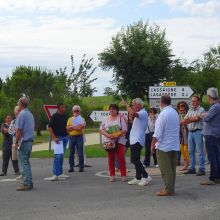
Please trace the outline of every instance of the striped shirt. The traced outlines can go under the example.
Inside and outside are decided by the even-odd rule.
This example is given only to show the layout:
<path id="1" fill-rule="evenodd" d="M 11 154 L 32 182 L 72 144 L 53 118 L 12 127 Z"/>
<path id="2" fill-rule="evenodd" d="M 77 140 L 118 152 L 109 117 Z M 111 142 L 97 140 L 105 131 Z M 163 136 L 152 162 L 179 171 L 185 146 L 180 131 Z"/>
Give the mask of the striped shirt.
<path id="1" fill-rule="evenodd" d="M 200 116 L 201 116 L 202 113 L 206 111 L 205 110 L 203 107 L 199 106 L 197 108 L 193 108 L 191 107 L 188 111 L 185 117 L 185 119 L 188 119 L 190 117 L 199 116 L 200 118 L 200 120 L 195 122 L 192 122 L 187 125 L 188 130 L 191 131 L 198 130 L 198 129 L 202 130 L 203 126 L 203 122 Z"/>

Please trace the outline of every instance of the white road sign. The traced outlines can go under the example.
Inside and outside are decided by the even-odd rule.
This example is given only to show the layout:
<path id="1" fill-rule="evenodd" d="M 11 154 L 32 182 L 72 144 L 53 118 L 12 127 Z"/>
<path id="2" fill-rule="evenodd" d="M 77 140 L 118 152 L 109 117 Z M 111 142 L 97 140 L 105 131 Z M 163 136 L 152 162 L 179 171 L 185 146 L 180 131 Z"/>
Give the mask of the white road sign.
<path id="1" fill-rule="evenodd" d="M 107 118 L 105 117 L 109 116 L 109 111 L 94 111 L 90 114 L 90 118 L 95 122 L 102 122 L 104 118 Z M 120 111 L 120 113 L 126 115 L 127 117 L 128 113 L 127 111 L 126 111 Z"/>
<path id="2" fill-rule="evenodd" d="M 160 99 L 161 97 L 161 96 L 166 94 L 170 96 L 171 98 L 176 99 L 186 99 L 191 97 L 194 93 L 190 86 L 178 86 L 172 87 L 154 86 L 150 86 L 149 89 L 149 99 Z"/>
<path id="3" fill-rule="evenodd" d="M 191 106 L 191 99 L 173 99 L 172 98 L 171 103 L 174 107 L 176 107 L 178 102 L 180 101 L 184 101 L 189 105 L 187 106 Z M 149 102 L 150 107 L 159 108 L 160 108 L 160 99 L 150 99 Z"/>

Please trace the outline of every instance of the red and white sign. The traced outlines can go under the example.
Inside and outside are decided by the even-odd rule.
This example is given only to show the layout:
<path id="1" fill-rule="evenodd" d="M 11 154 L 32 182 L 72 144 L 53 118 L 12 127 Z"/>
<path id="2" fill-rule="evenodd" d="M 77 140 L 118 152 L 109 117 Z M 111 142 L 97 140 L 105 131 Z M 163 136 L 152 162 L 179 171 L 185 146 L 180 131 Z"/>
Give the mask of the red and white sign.
<path id="1" fill-rule="evenodd" d="M 45 111 L 48 117 L 49 120 L 55 112 L 56 114 L 58 107 L 57 109 L 57 105 L 43 105 Z"/>

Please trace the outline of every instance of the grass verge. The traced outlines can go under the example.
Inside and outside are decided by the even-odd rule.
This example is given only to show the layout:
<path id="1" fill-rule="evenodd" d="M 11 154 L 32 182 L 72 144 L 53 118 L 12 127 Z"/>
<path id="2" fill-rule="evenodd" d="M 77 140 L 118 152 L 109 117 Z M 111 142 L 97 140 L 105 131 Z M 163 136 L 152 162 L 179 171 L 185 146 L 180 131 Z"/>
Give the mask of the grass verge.
<path id="1" fill-rule="evenodd" d="M 86 156 L 89 158 L 95 158 L 106 157 L 106 151 L 98 144 L 94 145 L 92 145 L 86 146 Z M 42 151 L 36 151 L 32 152 L 31 157 L 34 158 L 53 158 L 54 154 L 53 150 L 52 150 L 49 152 L 48 150 L 44 150 Z M 65 154 L 66 159 L 69 155 L 69 149 L 67 149 L 65 153 Z"/>
<path id="2" fill-rule="evenodd" d="M 86 146 L 86 154 L 87 158 L 100 158 L 107 157 L 107 153 L 100 144 L 94 144 L 96 145 L 92 145 Z M 50 152 L 48 150 L 44 150 L 42 151 L 36 151 L 32 152 L 31 157 L 34 158 L 52 158 L 54 157 L 54 153 L 52 149 Z M 69 154 L 69 149 L 67 149 L 65 153 L 65 158 L 68 158 Z M 130 151 L 129 148 L 125 156 L 129 157 L 130 155 Z M 145 152 L 143 149 L 141 154 L 143 157 Z"/>

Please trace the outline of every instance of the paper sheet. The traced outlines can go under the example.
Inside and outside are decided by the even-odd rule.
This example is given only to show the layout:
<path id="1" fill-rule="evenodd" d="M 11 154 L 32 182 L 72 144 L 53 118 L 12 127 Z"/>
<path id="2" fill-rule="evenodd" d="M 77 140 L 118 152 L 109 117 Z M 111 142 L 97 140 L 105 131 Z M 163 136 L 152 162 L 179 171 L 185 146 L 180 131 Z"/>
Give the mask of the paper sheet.
<path id="1" fill-rule="evenodd" d="M 84 120 L 83 119 L 80 115 L 76 117 L 73 119 L 73 126 L 76 126 L 81 124 L 82 125 L 84 124 Z"/>
<path id="2" fill-rule="evenodd" d="M 54 154 L 64 154 L 63 142 L 61 141 L 59 141 L 59 143 L 54 142 Z"/>

